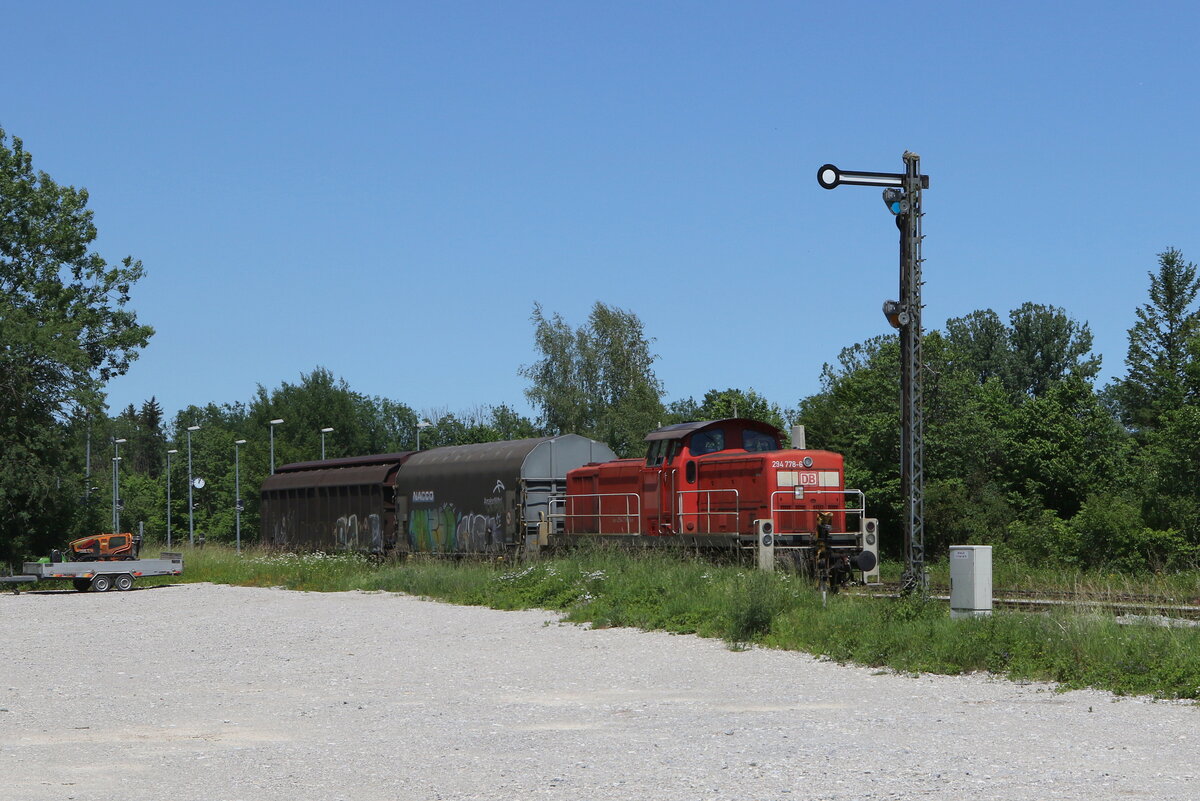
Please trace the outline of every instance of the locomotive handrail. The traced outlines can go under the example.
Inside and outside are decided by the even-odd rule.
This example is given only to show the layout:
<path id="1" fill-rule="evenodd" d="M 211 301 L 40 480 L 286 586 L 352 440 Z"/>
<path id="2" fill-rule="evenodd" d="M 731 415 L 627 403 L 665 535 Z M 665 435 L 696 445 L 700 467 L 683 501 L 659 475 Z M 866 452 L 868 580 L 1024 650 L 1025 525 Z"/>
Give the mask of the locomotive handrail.
<path id="1" fill-rule="evenodd" d="M 696 516 L 699 524 L 699 518 L 703 516 L 707 525 L 705 531 L 711 533 L 712 529 L 711 523 L 713 515 L 732 516 L 733 525 L 731 530 L 736 532 L 740 515 L 740 494 L 736 488 L 725 488 L 723 489 L 685 490 L 677 490 L 677 526 L 676 530 L 681 532 L 685 529 L 683 525 L 685 516 Z M 682 508 L 683 504 L 683 496 L 688 494 L 705 495 L 706 507 L 704 511 L 684 512 Z M 733 511 L 727 510 L 712 511 L 712 494 L 732 493 L 734 497 L 733 502 Z"/>
<path id="2" fill-rule="evenodd" d="M 604 493 L 560 495 L 551 495 L 548 500 L 548 520 L 561 520 L 565 528 L 568 519 L 577 518 L 596 518 L 599 523 L 596 527 L 602 530 L 595 532 L 586 532 L 595 534 L 616 533 L 641 535 L 641 497 L 637 492 L 629 493 Z M 632 530 L 627 532 L 604 532 L 601 518 L 625 518 L 628 526 L 629 518 L 633 520 Z M 597 499 L 596 512 L 568 512 L 566 508 L 567 501 Z M 625 498 L 625 512 L 603 512 L 602 498 Z M 562 507 L 562 511 L 557 512 L 553 509 L 556 504 Z M 630 510 L 630 499 L 633 499 L 633 511 Z"/>
<path id="3" fill-rule="evenodd" d="M 777 496 L 795 500 L 794 490 L 776 490 L 771 493 L 770 516 L 776 534 L 803 533 L 812 533 L 792 530 L 783 525 L 782 517 L 806 514 L 814 515 L 820 512 L 829 512 L 858 517 L 858 526 L 854 528 L 846 527 L 846 531 L 833 533 L 844 533 L 855 532 L 862 535 L 866 517 L 865 506 L 865 494 L 859 489 L 831 490 L 810 490 L 806 489 L 804 497 L 829 495 L 834 496 L 845 496 L 842 500 L 846 504 L 841 506 L 822 506 L 818 508 L 785 508 L 777 504 Z M 850 497 L 857 498 L 857 506 L 850 505 Z"/>

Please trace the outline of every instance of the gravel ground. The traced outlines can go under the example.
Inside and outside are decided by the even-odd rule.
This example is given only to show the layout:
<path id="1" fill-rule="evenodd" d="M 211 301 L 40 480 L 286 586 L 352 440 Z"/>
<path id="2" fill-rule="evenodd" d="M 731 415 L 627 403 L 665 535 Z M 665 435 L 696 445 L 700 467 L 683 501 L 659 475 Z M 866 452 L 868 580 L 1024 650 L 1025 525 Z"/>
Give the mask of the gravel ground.
<path id="1" fill-rule="evenodd" d="M 823 662 L 800 654 L 756 650 L 732 653 L 720 641 L 627 630 L 593 630 L 562 624 L 549 612 L 504 612 L 446 605 L 383 593 L 320 594 L 206 585 L 180 585 L 106 594 L 59 592 L 0 596 L 0 798 L 30 801 L 73 799 L 218 799 L 222 801 L 450 799 L 1006 799 L 1200 799 L 1200 708 L 1187 704 L 1125 699 L 1090 691 L 1059 694 L 1044 685 L 1021 685 L 980 677 L 908 677 Z"/>

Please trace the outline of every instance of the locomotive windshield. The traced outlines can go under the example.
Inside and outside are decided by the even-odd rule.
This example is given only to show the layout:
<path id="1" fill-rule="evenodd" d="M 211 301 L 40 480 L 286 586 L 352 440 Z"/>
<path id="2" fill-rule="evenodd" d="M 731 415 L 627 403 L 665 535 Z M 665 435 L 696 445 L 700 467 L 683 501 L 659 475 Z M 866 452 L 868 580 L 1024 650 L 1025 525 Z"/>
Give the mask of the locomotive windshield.
<path id="1" fill-rule="evenodd" d="M 690 442 L 690 450 L 693 456 L 697 456 L 724 450 L 725 446 L 725 430 L 717 428 L 699 432 L 693 435 Z"/>
<path id="2" fill-rule="evenodd" d="M 681 446 L 678 440 L 659 440 L 652 443 L 648 450 L 646 461 L 647 466 L 656 466 L 661 465 L 665 462 L 669 465 L 679 452 Z"/>
<path id="3" fill-rule="evenodd" d="M 749 452 L 765 452 L 779 449 L 778 440 L 773 436 L 752 430 L 743 430 L 743 448 Z"/>

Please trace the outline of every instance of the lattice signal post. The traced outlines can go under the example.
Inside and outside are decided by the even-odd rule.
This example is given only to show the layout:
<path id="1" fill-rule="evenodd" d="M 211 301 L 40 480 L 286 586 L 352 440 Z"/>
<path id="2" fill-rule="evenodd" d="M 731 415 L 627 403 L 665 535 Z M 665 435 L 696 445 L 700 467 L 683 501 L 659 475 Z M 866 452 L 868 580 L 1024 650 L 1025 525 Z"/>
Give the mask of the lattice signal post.
<path id="1" fill-rule="evenodd" d="M 905 173 L 851 172 L 826 164 L 818 170 L 818 182 L 823 188 L 832 189 L 844 185 L 883 187 L 883 202 L 894 215 L 900 235 L 900 258 L 899 301 L 886 301 L 882 308 L 890 324 L 900 331 L 901 357 L 902 436 L 901 441 L 901 489 L 905 504 L 904 543 L 906 565 L 903 580 L 903 591 L 924 593 L 927 588 L 924 548 L 924 449 L 921 310 L 922 265 L 921 246 L 923 238 L 921 222 L 923 216 L 921 192 L 929 187 L 929 177 L 920 173 L 919 155 L 906 151 L 903 156 Z"/>

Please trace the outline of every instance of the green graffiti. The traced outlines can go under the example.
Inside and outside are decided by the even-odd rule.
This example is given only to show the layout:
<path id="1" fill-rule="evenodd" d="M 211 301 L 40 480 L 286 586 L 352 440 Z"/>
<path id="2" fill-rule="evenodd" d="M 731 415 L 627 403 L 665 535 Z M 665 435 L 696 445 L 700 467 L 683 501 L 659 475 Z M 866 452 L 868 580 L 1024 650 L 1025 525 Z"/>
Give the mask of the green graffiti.
<path id="1" fill-rule="evenodd" d="M 458 516 L 455 507 L 448 504 L 437 509 L 415 509 L 410 513 L 408 536 L 411 549 L 416 552 L 441 553 L 453 553 L 457 551 L 457 528 Z"/>

